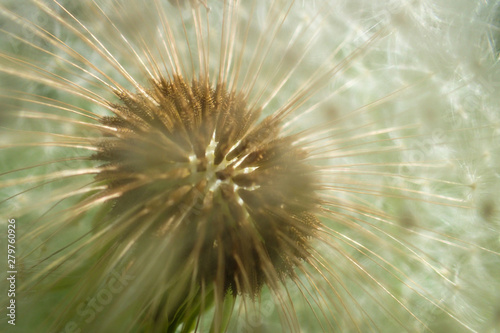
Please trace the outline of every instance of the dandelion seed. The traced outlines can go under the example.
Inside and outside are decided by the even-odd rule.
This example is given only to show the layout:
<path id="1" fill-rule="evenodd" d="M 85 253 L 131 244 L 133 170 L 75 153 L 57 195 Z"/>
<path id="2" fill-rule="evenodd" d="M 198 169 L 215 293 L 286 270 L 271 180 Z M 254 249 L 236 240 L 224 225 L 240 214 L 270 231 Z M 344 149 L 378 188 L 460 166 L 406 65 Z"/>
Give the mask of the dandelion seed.
<path id="1" fill-rule="evenodd" d="M 91 1 L 79 3 L 51 0 L 35 0 L 25 7 L 10 1 L 0 6 L 2 20 L 0 48 L 2 165 L 0 183 L 3 220 L 16 217 L 18 228 L 18 326 L 23 331 L 58 332 L 463 332 L 494 332 L 499 328 L 500 244 L 498 198 L 499 173 L 498 52 L 498 1 L 448 3 L 440 1 L 401 2 L 302 3 L 291 1 Z M 3 332 L 13 328 L 2 321 Z"/>

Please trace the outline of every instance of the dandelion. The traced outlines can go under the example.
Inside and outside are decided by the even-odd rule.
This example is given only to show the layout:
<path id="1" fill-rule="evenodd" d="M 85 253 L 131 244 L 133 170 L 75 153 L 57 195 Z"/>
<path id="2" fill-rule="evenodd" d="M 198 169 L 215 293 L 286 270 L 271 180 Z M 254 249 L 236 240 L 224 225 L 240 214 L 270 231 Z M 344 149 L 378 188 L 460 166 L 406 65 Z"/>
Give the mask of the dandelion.
<path id="1" fill-rule="evenodd" d="M 12 218 L 17 220 L 18 318 L 15 328 L 2 320 L 3 331 L 87 332 L 494 332 L 500 328 L 500 248 L 498 187 L 499 181 L 498 44 L 499 1 L 334 2 L 255 1 L 221 0 L 88 1 L 80 3 L 51 0 L 35 0 L 25 7 L 9 1 L 1 5 L 1 103 L 2 168 L 0 174 L 2 225 Z"/>

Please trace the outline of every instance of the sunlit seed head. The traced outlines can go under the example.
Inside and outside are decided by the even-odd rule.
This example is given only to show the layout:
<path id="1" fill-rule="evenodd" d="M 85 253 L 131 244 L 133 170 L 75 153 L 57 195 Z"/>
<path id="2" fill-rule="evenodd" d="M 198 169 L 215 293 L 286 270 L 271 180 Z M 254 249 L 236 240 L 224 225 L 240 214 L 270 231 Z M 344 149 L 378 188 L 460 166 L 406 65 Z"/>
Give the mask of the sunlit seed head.
<path id="1" fill-rule="evenodd" d="M 138 202 L 145 202 L 151 211 L 160 212 L 151 225 L 152 232 L 160 237 L 166 234 L 177 239 L 183 239 L 183 249 L 178 258 L 189 258 L 197 248 L 200 265 L 197 269 L 199 284 L 214 281 L 226 290 L 238 294 L 256 295 L 264 283 L 276 289 L 275 278 L 284 279 L 293 275 L 293 268 L 308 255 L 309 240 L 315 233 L 320 221 L 314 216 L 318 204 L 314 168 L 307 164 L 305 150 L 291 146 L 293 138 L 280 136 L 279 121 L 270 117 L 259 122 L 260 109 L 248 109 L 245 99 L 236 92 L 229 92 L 222 86 L 212 87 L 204 80 L 195 80 L 190 84 L 178 76 L 171 81 L 164 80 L 153 83 L 153 87 L 145 93 L 119 93 L 121 104 L 113 105 L 116 116 L 102 118 L 102 124 L 117 129 L 107 133 L 96 143 L 100 151 L 92 158 L 115 168 L 98 174 L 97 180 L 107 183 L 108 191 L 120 193 L 113 206 L 111 214 L 119 215 Z M 172 218 L 182 220 L 180 224 L 171 224 Z"/>
<path id="2" fill-rule="evenodd" d="M 498 38 L 491 35 L 497 27 L 498 1 L 353 1 L 99 0 L 78 3 L 60 0 L 35 0 L 29 5 L 13 0 L 1 4 L 0 55 L 2 78 L 1 147 L 0 210 L 19 217 L 21 270 L 18 303 L 35 316 L 19 318 L 20 331 L 157 332 L 488 332 L 497 328 L 500 301 L 492 292 L 499 286 L 498 179 L 498 98 L 497 94 Z M 127 284 L 109 300 L 101 297 L 118 274 Z"/>

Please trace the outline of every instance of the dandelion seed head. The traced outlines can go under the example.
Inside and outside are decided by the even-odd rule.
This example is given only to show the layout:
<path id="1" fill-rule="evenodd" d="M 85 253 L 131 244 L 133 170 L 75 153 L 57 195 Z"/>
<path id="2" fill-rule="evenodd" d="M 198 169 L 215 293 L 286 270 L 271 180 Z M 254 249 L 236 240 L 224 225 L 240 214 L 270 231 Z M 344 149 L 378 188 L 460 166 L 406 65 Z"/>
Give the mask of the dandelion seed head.
<path id="1" fill-rule="evenodd" d="M 0 57 L 2 117 L 1 215 L 15 216 L 23 233 L 20 260 L 27 265 L 19 291 L 19 306 L 39 310 L 19 325 L 28 329 L 60 331 L 74 324 L 83 331 L 166 332 L 249 332 L 253 331 L 312 332 L 481 332 L 497 329 L 500 303 L 493 291 L 499 289 L 499 178 L 498 48 L 498 1 L 336 1 L 332 2 L 200 0 L 142 1 L 100 0 L 79 3 L 48 0 L 33 1 L 31 8 L 8 0 L 0 6 L 2 33 Z M 127 284 L 107 304 L 97 301 L 117 275 Z"/>
<path id="2" fill-rule="evenodd" d="M 107 134 L 96 143 L 101 150 L 92 158 L 115 168 L 100 173 L 96 180 L 108 182 L 108 193 L 119 192 L 120 196 L 115 200 L 111 214 L 116 216 L 143 198 L 149 198 L 148 210 L 162 213 L 150 223 L 154 233 L 176 238 L 192 239 L 192 245 L 184 244 L 185 254 L 179 253 L 179 257 L 202 256 L 198 270 L 200 284 L 215 280 L 220 287 L 235 294 L 256 295 L 264 283 L 276 289 L 273 279 L 293 276 L 293 267 L 307 256 L 308 239 L 314 234 L 319 222 L 312 212 L 319 203 L 315 198 L 314 169 L 305 163 L 306 152 L 290 145 L 291 139 L 279 136 L 279 125 L 275 119 L 267 118 L 256 124 L 260 111 L 248 109 L 244 98 L 236 92 L 228 92 L 222 86 L 210 87 L 207 82 L 194 80 L 190 85 L 182 77 L 174 77 L 172 82 L 163 81 L 155 82 L 147 95 L 124 93 L 119 94 L 122 104 L 113 105 L 116 116 L 103 118 L 102 124 L 116 128 L 116 132 Z M 171 223 L 171 219 L 176 216 L 183 220 L 178 224 Z"/>

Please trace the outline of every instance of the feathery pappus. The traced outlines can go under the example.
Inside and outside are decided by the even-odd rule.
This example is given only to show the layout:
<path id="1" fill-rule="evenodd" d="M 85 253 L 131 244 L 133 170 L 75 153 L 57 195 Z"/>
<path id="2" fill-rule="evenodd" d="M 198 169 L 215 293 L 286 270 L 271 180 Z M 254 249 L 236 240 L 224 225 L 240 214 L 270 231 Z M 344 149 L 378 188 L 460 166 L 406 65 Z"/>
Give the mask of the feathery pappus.
<path id="1" fill-rule="evenodd" d="M 1 121 L 0 217 L 3 230 L 15 218 L 16 326 L 5 315 L 0 324 L 2 332 L 494 332 L 500 330 L 500 200 L 497 195 L 500 182 L 500 64 L 500 1 L 371 1 L 211 0 L 93 0 L 87 1 L 33 0 L 20 3 L 8 0 L 0 4 L 0 85 Z M 12 300 L 1 294 L 3 309 Z M 2 290 L 9 290 L 9 281 L 3 278 Z"/>

